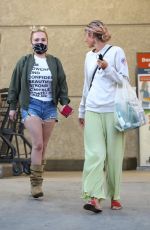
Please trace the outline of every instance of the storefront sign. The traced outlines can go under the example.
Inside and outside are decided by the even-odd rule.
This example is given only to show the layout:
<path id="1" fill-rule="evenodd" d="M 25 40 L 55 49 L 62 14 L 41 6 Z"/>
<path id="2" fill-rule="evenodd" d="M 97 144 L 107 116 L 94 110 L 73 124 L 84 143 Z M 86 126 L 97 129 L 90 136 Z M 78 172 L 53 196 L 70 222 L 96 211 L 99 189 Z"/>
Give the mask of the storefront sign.
<path id="1" fill-rule="evenodd" d="M 139 166 L 142 167 L 149 167 L 150 169 L 150 53 L 146 52 L 144 53 L 137 53 L 137 69 L 138 89 L 138 94 L 139 98 L 142 102 L 142 105 L 144 109 L 147 120 L 147 124 L 143 126 L 139 129 L 139 141 L 140 141 L 139 145 L 140 151 L 139 162 Z"/>

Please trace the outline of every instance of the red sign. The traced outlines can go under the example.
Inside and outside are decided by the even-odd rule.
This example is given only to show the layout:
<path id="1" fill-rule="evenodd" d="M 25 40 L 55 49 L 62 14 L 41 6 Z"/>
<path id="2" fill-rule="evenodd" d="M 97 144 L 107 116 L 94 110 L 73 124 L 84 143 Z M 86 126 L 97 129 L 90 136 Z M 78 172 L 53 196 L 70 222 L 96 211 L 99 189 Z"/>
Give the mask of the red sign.
<path id="1" fill-rule="evenodd" d="M 138 68 L 149 69 L 150 69 L 150 53 L 137 53 L 137 62 Z"/>
<path id="2" fill-rule="evenodd" d="M 143 76 L 140 76 L 140 81 L 150 81 L 150 75 L 145 76 L 141 75 Z"/>

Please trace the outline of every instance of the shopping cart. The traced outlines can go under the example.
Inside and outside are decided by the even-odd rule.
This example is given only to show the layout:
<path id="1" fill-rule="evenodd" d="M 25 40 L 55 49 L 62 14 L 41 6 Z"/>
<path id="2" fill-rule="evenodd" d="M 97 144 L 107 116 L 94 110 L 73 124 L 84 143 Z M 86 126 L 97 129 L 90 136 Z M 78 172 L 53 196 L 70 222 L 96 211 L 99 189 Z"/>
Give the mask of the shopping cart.
<path id="1" fill-rule="evenodd" d="M 21 117 L 20 108 L 18 104 L 17 111 L 17 116 L 15 121 L 13 123 L 9 118 L 9 105 L 7 102 L 8 89 L 6 88 L 4 89 L 0 89 L 0 163 L 12 163 L 13 176 L 14 175 L 19 175 L 24 172 L 26 174 L 30 174 L 31 151 L 32 147 L 31 144 L 25 136 L 24 133 L 25 131 L 23 123 L 21 121 Z"/>

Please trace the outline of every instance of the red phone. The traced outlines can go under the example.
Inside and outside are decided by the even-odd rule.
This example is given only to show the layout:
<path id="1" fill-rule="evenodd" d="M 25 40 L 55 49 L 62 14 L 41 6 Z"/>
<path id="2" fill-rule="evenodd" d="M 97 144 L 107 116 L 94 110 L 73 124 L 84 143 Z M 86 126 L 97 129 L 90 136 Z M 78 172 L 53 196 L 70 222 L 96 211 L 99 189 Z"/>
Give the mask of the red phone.
<path id="1" fill-rule="evenodd" d="M 73 110 L 69 105 L 65 105 L 63 109 L 60 113 L 67 118 L 68 116 L 72 114 Z"/>

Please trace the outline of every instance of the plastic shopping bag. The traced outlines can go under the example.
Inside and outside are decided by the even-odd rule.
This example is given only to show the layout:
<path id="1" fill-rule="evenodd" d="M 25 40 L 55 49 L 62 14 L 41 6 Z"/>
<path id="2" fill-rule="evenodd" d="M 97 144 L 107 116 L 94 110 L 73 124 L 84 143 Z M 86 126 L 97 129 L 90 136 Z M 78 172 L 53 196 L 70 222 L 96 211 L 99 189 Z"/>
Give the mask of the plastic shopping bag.
<path id="1" fill-rule="evenodd" d="M 123 132 L 124 131 L 126 131 L 137 128 L 145 124 L 146 124 L 146 120 L 143 108 L 142 107 L 141 103 L 137 97 L 135 90 L 132 88 L 128 80 L 126 79 L 123 80 L 123 84 L 122 86 L 118 85 L 117 88 L 115 100 L 115 109 L 114 113 L 115 121 L 115 125 L 116 129 Z"/>

